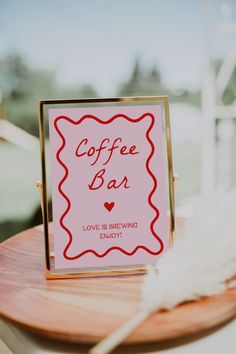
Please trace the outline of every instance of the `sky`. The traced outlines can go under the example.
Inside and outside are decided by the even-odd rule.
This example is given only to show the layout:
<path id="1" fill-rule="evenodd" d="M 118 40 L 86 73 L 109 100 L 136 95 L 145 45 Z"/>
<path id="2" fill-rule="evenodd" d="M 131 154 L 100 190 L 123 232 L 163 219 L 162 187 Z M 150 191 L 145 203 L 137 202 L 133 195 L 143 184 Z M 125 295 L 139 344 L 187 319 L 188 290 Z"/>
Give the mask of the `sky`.
<path id="1" fill-rule="evenodd" d="M 100 95 L 113 96 L 117 87 L 129 77 L 135 58 L 139 57 L 144 70 L 148 71 L 155 65 L 160 69 L 165 84 L 172 89 L 185 88 L 193 90 L 201 88 L 206 60 L 204 0 L 69 0 L 0 0 L 0 58 L 8 53 L 20 53 L 32 67 L 55 70 L 60 85 L 80 85 L 87 83 L 94 85 Z M 222 0 L 211 0 L 211 14 L 213 26 L 212 47 L 212 57 L 222 57 L 236 45 L 236 34 L 222 34 L 219 30 L 219 24 L 222 19 L 221 11 L 222 5 Z M 228 14 L 236 24 L 236 0 L 228 0 L 232 5 L 232 14 Z M 227 7 L 225 11 L 227 17 Z"/>

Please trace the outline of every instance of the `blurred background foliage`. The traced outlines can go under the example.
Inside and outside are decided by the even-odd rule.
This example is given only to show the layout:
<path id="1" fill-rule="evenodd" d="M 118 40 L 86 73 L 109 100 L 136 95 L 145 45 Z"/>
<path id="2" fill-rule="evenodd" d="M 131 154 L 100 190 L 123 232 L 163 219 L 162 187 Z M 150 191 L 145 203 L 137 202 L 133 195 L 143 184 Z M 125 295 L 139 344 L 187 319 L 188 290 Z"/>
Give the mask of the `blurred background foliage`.
<path id="1" fill-rule="evenodd" d="M 180 183 L 177 189 L 177 205 L 186 198 L 200 193 L 201 169 L 201 137 L 199 132 L 201 123 L 201 90 L 193 92 L 183 87 L 174 91 L 170 89 L 163 83 L 161 73 L 157 65 L 150 67 L 142 67 L 141 58 L 137 57 L 134 62 L 126 81 L 120 82 L 115 93 L 117 96 L 160 95 L 169 95 L 172 113 L 173 147 L 175 170 L 181 173 L 181 179 L 184 183 Z M 78 98 L 99 96 L 99 92 L 89 83 L 78 86 L 70 85 L 61 87 L 57 81 L 56 73 L 52 70 L 44 70 L 31 67 L 25 58 L 18 53 L 5 55 L 0 60 L 0 71 L 1 109 L 1 118 L 11 122 L 34 136 L 38 138 L 38 123 L 37 100 L 44 98 Z M 2 240 L 28 227 L 41 222 L 38 193 L 35 187 L 35 182 L 40 176 L 40 166 L 39 151 L 32 149 L 32 151 L 26 151 L 6 141 L 2 140 L 0 144 L 0 162 L 1 166 L 0 187 L 1 208 L 0 213 L 0 239 Z M 223 95 L 224 104 L 230 104 L 236 99 L 236 70 L 235 68 Z M 223 60 L 214 60 L 214 73 L 218 73 Z M 236 169 L 233 174 L 236 180 Z"/>
<path id="2" fill-rule="evenodd" d="M 31 134 L 38 136 L 38 127 L 37 104 L 37 100 L 44 98 L 50 99 L 54 98 L 85 97 L 93 97 L 97 96 L 97 92 L 89 83 L 79 87 L 72 87 L 60 88 L 56 81 L 56 77 L 55 72 L 48 70 L 41 70 L 30 67 L 25 58 L 18 54 L 10 54 L 0 59 L 0 88 L 3 100 L 5 116 L 10 121 Z"/>
<path id="3" fill-rule="evenodd" d="M 31 134 L 38 137 L 38 123 L 37 100 L 43 98 L 78 98 L 99 96 L 99 92 L 90 83 L 79 86 L 68 86 L 60 87 L 57 81 L 56 73 L 51 70 L 40 70 L 29 65 L 24 57 L 18 54 L 8 54 L 0 59 L 0 85 L 2 100 L 2 119 L 6 119 Z M 0 197 L 4 204 L 0 213 L 0 238 L 3 239 L 23 229 L 41 221 L 38 196 L 35 186 L 35 182 L 40 176 L 39 151 L 25 151 L 7 142 L 2 143 L 0 147 L 1 180 L 0 187 Z M 201 102 L 201 90 L 195 92 L 182 88 L 175 91 L 171 90 L 163 83 L 161 73 L 157 65 L 148 68 L 141 65 L 141 58 L 135 58 L 126 81 L 120 83 L 114 95 L 121 96 L 154 95 L 169 95 L 171 104 L 179 103 L 181 107 L 193 107 L 191 111 L 184 115 L 193 117 L 200 110 Z M 175 141 L 175 132 L 178 132 L 178 126 L 174 126 L 174 137 L 173 142 L 175 166 L 176 170 L 181 172 L 181 177 L 184 181 L 177 190 L 177 203 L 185 198 L 200 193 L 201 165 L 201 149 L 200 142 L 191 141 L 191 134 L 189 134 L 188 149 L 186 149 L 186 139 L 181 137 Z M 223 96 L 224 104 L 230 104 L 236 99 L 236 71 L 235 69 Z M 219 71 L 222 60 L 214 60 L 215 73 Z M 182 109 L 179 116 L 183 115 Z M 178 117 L 178 111 L 174 114 Z M 183 126 L 179 120 L 180 126 Z"/>
<path id="4" fill-rule="evenodd" d="M 126 81 L 120 82 L 113 96 L 166 95 L 170 97 L 172 115 L 173 147 L 175 170 L 181 173 L 181 180 L 177 189 L 177 205 L 185 199 L 200 193 L 201 185 L 201 136 L 200 132 L 201 118 L 201 91 L 191 91 L 184 87 L 177 90 L 171 90 L 163 82 L 161 72 L 157 65 L 149 67 L 141 65 L 141 58 L 137 56 L 134 60 Z M 38 138 L 38 123 L 37 100 L 44 98 L 69 98 L 100 97 L 99 91 L 89 83 L 78 86 L 67 85 L 62 87 L 58 84 L 56 73 L 52 70 L 40 70 L 29 65 L 26 59 L 18 53 L 5 55 L 0 60 L 0 84 L 1 102 L 0 119 L 9 121 Z M 35 187 L 35 182 L 41 176 L 39 150 L 26 151 L 6 141 L 1 140 L 0 145 L 0 164 L 1 168 L 0 183 L 0 197 L 1 201 L 0 220 L 0 241 L 26 228 L 41 222 L 38 193 Z M 236 70 L 235 68 L 222 97 L 224 104 L 228 105 L 236 100 Z M 216 59 L 213 64 L 216 75 L 222 63 L 222 59 Z M 236 168 L 233 172 L 233 179 L 236 180 Z M 236 148 L 234 144 L 233 148 L 236 154 Z"/>
<path id="5" fill-rule="evenodd" d="M 58 85 L 55 72 L 35 69 L 30 67 L 25 59 L 18 54 L 10 54 L 0 59 L 0 88 L 3 97 L 5 114 L 10 121 L 31 134 L 38 136 L 38 128 L 36 103 L 39 98 L 68 98 L 79 97 L 81 98 L 98 97 L 99 93 L 91 84 L 85 84 L 79 87 L 71 86 L 62 88 Z M 171 102 L 186 102 L 200 107 L 200 91 L 193 92 L 183 88 L 175 91 L 172 91 L 163 85 L 160 70 L 155 66 L 147 70 L 142 69 L 139 57 L 135 61 L 129 77 L 126 82 L 121 83 L 117 89 L 115 96 L 159 95 L 169 95 Z M 227 97 L 234 94 L 235 88 L 233 82 Z"/>
<path id="6" fill-rule="evenodd" d="M 0 59 L 0 91 L 4 106 L 4 112 L 7 119 L 21 128 L 38 137 L 38 130 L 37 101 L 41 98 L 68 98 L 79 97 L 81 98 L 98 97 L 99 93 L 93 86 L 88 83 L 78 87 L 74 86 L 60 87 L 57 82 L 55 73 L 51 70 L 41 70 L 33 68 L 28 64 L 26 59 L 18 54 L 10 54 Z M 177 90 L 171 90 L 163 84 L 160 71 L 156 65 L 145 70 L 141 66 L 139 57 L 134 62 L 130 75 L 125 82 L 119 84 L 115 96 L 159 95 L 168 95 L 171 103 L 179 102 L 188 103 L 197 107 L 201 106 L 201 91 L 191 91 L 185 88 L 180 88 Z M 223 96 L 223 103 L 227 105 L 232 103 L 236 98 L 236 67 Z M 215 72 L 217 73 L 223 61 L 219 59 L 214 61 Z"/>

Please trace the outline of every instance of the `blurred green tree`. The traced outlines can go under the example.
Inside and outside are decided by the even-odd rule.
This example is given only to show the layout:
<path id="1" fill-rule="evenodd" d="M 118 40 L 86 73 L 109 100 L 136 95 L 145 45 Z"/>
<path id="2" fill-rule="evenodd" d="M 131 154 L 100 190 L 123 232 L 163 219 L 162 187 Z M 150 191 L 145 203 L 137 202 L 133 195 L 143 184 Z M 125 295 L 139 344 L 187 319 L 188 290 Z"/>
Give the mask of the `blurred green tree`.
<path id="1" fill-rule="evenodd" d="M 156 95 L 164 95 L 167 91 L 162 84 L 161 77 L 160 73 L 156 67 L 156 66 L 153 67 L 150 73 L 146 74 L 141 70 L 140 59 L 136 58 L 132 72 L 130 78 L 126 82 L 122 83 L 118 92 L 118 95 L 121 96 Z"/>
<path id="2" fill-rule="evenodd" d="M 55 78 L 54 72 L 42 70 L 35 70 L 31 69 L 23 58 L 17 54 L 10 54 L 0 60 L 0 89 L 2 92 L 4 102 L 5 114 L 5 118 L 32 134 L 38 135 L 37 108 L 36 103 L 39 98 L 45 97 L 52 98 L 56 91 Z"/>
<path id="3" fill-rule="evenodd" d="M 156 65 L 153 66 L 152 69 L 147 72 L 144 72 L 141 67 L 139 58 L 136 58 L 130 77 L 127 81 L 122 83 L 118 91 L 118 96 L 133 96 L 164 95 L 169 95 L 171 102 L 185 102 L 200 106 L 200 91 L 193 92 L 183 89 L 173 91 L 168 88 L 163 84 L 161 74 Z"/>
<path id="4" fill-rule="evenodd" d="M 38 136 L 37 103 L 38 99 L 69 98 L 76 98 L 93 97 L 97 96 L 95 89 L 90 85 L 86 84 L 79 87 L 60 87 L 57 83 L 55 73 L 52 71 L 46 70 L 32 69 L 20 54 L 11 54 L 0 59 L 0 91 L 2 94 L 4 102 L 5 114 L 5 118 L 32 134 Z"/>

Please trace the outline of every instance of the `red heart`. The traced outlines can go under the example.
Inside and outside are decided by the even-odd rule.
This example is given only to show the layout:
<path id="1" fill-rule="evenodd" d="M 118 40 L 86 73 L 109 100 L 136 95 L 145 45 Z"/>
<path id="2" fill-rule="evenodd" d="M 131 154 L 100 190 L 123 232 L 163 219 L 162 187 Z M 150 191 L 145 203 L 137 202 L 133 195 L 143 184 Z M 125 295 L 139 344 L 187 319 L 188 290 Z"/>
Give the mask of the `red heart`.
<path id="1" fill-rule="evenodd" d="M 104 205 L 105 208 L 110 212 L 113 208 L 115 204 L 114 202 L 109 202 L 111 203 L 105 202 Z"/>

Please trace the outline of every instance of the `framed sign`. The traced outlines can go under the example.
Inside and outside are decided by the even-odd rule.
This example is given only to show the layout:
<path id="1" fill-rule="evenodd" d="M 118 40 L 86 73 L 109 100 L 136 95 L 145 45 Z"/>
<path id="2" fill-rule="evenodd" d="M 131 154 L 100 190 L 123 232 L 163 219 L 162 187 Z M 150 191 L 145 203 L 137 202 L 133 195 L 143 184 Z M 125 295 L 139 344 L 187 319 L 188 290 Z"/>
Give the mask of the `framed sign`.
<path id="1" fill-rule="evenodd" d="M 155 263 L 169 246 L 174 229 L 174 194 L 168 97 L 141 97 L 94 99 L 52 100 L 40 101 L 40 130 L 42 173 L 42 207 L 45 237 L 46 263 L 47 278 L 117 274 L 143 271 L 147 264 Z M 52 199 L 52 233 L 49 233 L 48 208 L 48 191 L 50 187 Z M 50 139 L 46 140 L 46 131 Z"/>

